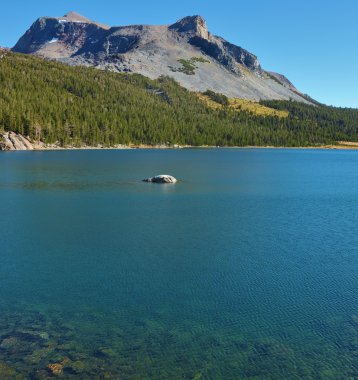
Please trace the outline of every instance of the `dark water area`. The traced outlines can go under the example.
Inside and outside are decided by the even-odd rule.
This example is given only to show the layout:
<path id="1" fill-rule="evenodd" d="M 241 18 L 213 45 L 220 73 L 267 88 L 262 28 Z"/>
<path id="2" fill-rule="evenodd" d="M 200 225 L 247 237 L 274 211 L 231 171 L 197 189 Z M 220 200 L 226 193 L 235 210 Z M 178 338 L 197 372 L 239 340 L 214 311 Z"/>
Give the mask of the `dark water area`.
<path id="1" fill-rule="evenodd" d="M 358 379 L 358 151 L 342 151 L 286 149 L 192 149 L 188 150 L 133 150 L 34 152 L 2 152 L 0 158 L 0 379 L 193 379 Z M 174 185 L 145 184 L 141 179 L 162 173 L 174 175 L 180 181 Z"/>

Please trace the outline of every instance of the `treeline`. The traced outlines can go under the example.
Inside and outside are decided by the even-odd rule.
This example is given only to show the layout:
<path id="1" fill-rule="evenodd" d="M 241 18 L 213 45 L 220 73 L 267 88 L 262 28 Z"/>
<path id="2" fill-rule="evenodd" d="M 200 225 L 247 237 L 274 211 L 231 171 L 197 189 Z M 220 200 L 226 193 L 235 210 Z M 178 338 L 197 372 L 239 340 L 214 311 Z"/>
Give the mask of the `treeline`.
<path id="1" fill-rule="evenodd" d="M 172 79 L 164 77 L 154 81 L 137 74 L 121 74 L 102 71 L 92 68 L 72 67 L 30 56 L 11 53 L 6 53 L 0 60 L 0 129 L 13 131 L 49 143 L 58 142 L 63 145 L 130 144 L 156 144 L 167 143 L 172 144 L 245 146 L 250 145 L 302 146 L 331 143 L 342 140 L 358 141 L 358 111 L 323 107 L 315 107 L 289 102 L 263 102 L 271 107 L 290 110 L 290 117 L 286 118 L 254 115 L 244 111 L 239 112 L 226 107 L 216 111 L 210 108 L 193 94 L 182 87 Z"/>
<path id="2" fill-rule="evenodd" d="M 290 124 L 298 124 L 303 127 L 308 124 L 313 125 L 320 129 L 324 130 L 326 135 L 335 136 L 335 141 L 342 141 L 347 140 L 356 142 L 358 137 L 358 109 L 348 108 L 342 108 L 327 106 L 317 103 L 316 106 L 306 104 L 294 101 L 285 101 L 272 100 L 268 101 L 261 101 L 260 103 L 265 106 L 279 110 L 285 110 L 289 112 L 289 117 L 287 121 Z"/>
<path id="3" fill-rule="evenodd" d="M 229 105 L 229 101 L 228 97 L 223 94 L 215 92 L 211 90 L 208 90 L 203 93 L 203 94 L 207 96 L 212 100 L 215 102 L 224 106 L 228 106 Z"/>

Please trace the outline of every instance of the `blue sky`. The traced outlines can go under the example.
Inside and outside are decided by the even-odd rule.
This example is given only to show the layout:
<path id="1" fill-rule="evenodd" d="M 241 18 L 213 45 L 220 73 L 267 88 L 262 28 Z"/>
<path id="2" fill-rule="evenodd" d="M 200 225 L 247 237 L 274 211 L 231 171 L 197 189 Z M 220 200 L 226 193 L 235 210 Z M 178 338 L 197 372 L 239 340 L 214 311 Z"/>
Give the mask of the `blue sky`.
<path id="1" fill-rule="evenodd" d="M 2 22 L 0 24 L 0 46 L 12 46 L 31 24 L 40 16 L 61 16 L 71 10 L 76 11 L 91 19 L 114 26 L 130 24 L 169 24 L 187 15 L 199 14 L 205 18 L 211 32 L 247 49 L 258 56 L 263 67 L 267 70 L 280 72 L 288 77 L 301 91 L 326 104 L 347 107 L 358 107 L 358 48 L 357 44 L 358 32 L 358 0 L 253 0 L 249 1 L 231 0 L 222 1 L 202 0 L 159 1 L 138 0 L 134 1 L 108 0 L 72 0 L 51 1 L 45 0 L 12 0 L 1 3 Z"/>

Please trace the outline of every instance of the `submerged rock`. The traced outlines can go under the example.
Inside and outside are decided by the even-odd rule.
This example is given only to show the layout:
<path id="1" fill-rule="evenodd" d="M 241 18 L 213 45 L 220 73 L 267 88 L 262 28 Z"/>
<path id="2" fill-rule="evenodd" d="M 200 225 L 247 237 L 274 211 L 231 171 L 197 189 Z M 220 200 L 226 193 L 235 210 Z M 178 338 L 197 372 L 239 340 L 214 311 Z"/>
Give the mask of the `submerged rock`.
<path id="1" fill-rule="evenodd" d="M 10 367 L 5 363 L 4 362 L 0 362 L 0 378 L 3 379 L 20 379 L 20 376 L 16 376 L 18 375 L 14 369 Z"/>
<path id="2" fill-rule="evenodd" d="M 50 364 L 49 363 L 47 367 L 50 372 L 51 373 L 56 376 L 60 376 L 64 373 L 63 372 L 64 367 L 70 363 L 70 359 L 66 357 L 60 362 Z"/>
<path id="3" fill-rule="evenodd" d="M 72 373 L 77 374 L 82 373 L 86 370 L 86 366 L 84 362 L 78 360 L 73 362 L 72 362 L 67 365 L 66 366 L 65 368 L 69 370 Z"/>
<path id="4" fill-rule="evenodd" d="M 2 341 L 0 345 L 0 349 L 7 350 L 12 350 L 18 346 L 19 344 L 19 340 L 15 337 L 12 336 L 8 337 L 3 340 Z"/>
<path id="5" fill-rule="evenodd" d="M 157 175 L 157 176 L 149 178 L 142 180 L 145 182 L 162 183 L 176 183 L 177 181 L 178 180 L 174 177 L 170 175 Z"/>
<path id="6" fill-rule="evenodd" d="M 61 363 L 52 363 L 54 364 L 50 364 L 47 366 L 51 373 L 56 376 L 62 375 L 63 371 L 63 364 Z"/>

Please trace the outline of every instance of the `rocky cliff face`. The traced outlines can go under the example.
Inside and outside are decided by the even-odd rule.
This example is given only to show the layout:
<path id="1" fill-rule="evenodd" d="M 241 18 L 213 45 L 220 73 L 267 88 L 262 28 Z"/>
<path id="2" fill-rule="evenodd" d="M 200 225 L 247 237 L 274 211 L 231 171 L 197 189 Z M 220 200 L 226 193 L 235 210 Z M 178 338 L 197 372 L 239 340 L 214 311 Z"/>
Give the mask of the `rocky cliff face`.
<path id="1" fill-rule="evenodd" d="M 256 56 L 246 50 L 210 33 L 204 19 L 199 16 L 188 16 L 171 25 L 158 26 L 138 25 L 111 27 L 93 22 L 78 14 L 71 12 L 61 18 L 42 17 L 35 22 L 14 47 L 12 51 L 30 54 L 35 54 L 46 58 L 58 60 L 71 65 L 85 65 L 118 72 L 133 72 L 142 74 L 153 79 L 163 75 L 172 76 L 181 84 L 190 90 L 197 91 L 205 91 L 209 89 L 229 96 L 256 100 L 263 99 L 293 99 L 304 102 L 308 101 L 283 75 L 267 72 L 263 70 Z"/>
<path id="2" fill-rule="evenodd" d="M 92 36 L 97 36 L 109 28 L 93 22 L 73 12 L 71 12 L 60 18 L 41 17 L 34 23 L 26 33 L 22 36 L 13 49 L 13 51 L 29 54 L 36 54 L 48 58 L 65 58 L 70 57 L 78 51 Z"/>
<path id="3" fill-rule="evenodd" d="M 169 27 L 170 30 L 173 30 L 179 33 L 189 34 L 193 35 L 198 36 L 205 39 L 209 39 L 210 34 L 209 34 L 206 22 L 201 16 L 189 16 L 180 20 Z"/>
<path id="4" fill-rule="evenodd" d="M 17 134 L 13 132 L 6 132 L 1 134 L 0 135 L 0 150 L 8 151 L 19 150 L 30 150 L 43 149 L 46 145 L 41 142 L 31 140 L 29 137 L 25 137 L 20 134 Z"/>

